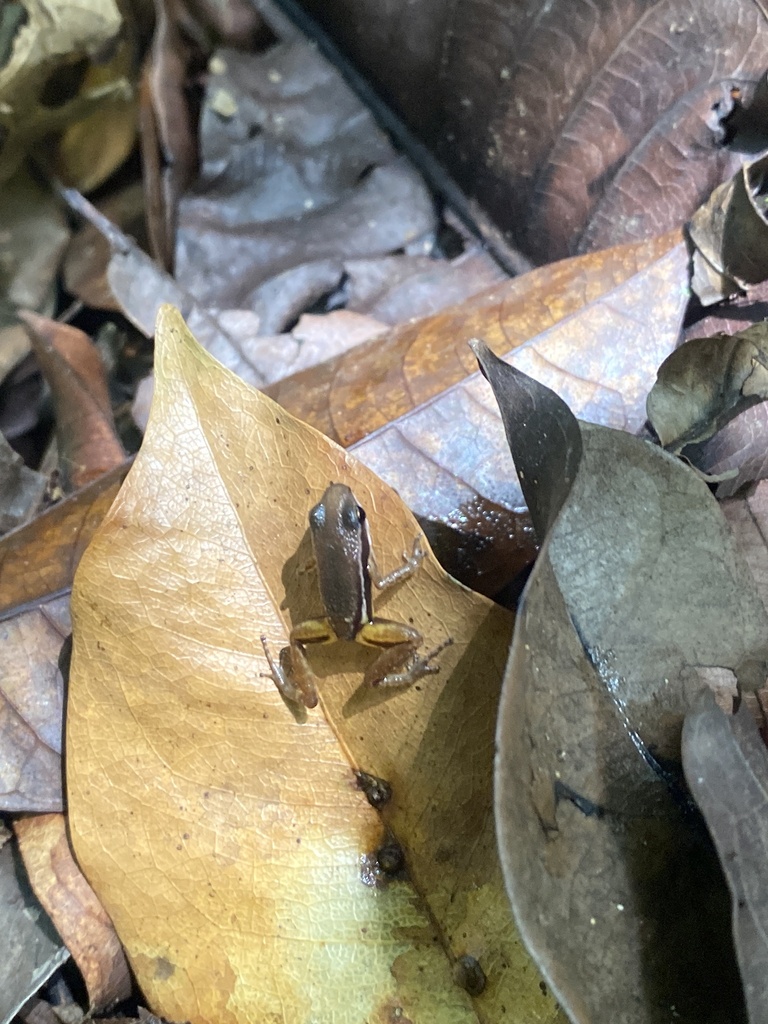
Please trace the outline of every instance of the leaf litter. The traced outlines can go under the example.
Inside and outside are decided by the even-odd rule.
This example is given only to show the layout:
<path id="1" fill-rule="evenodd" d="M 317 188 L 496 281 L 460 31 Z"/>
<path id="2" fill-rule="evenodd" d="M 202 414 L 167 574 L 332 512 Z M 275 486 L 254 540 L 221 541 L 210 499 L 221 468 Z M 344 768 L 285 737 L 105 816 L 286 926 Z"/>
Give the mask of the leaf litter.
<path id="1" fill-rule="evenodd" d="M 600 277 L 600 262 L 610 276 L 626 257 L 618 251 L 609 252 L 587 264 L 574 260 L 519 280 L 520 297 L 516 309 L 506 292 L 501 304 L 494 293 L 502 281 L 497 271 L 464 240 L 465 254 L 454 261 L 432 259 L 440 250 L 432 231 L 413 234 L 400 255 L 351 257 L 345 252 L 323 254 L 313 249 L 305 263 L 280 267 L 284 253 L 277 246 L 277 273 L 263 282 L 249 283 L 247 260 L 241 261 L 245 276 L 242 284 L 232 275 L 238 293 L 231 306 L 199 305 L 199 294 L 216 279 L 220 268 L 212 260 L 206 272 L 185 295 L 174 281 L 158 272 L 157 267 L 114 233 L 118 257 L 128 255 L 120 288 L 130 297 L 136 320 L 143 320 L 150 334 L 158 297 L 180 298 L 193 315 L 200 309 L 201 333 L 209 329 L 212 340 L 238 362 L 256 379 L 273 380 L 298 367 L 312 364 L 334 349 L 328 345 L 353 343 L 367 332 L 381 332 L 367 361 L 363 353 L 359 365 L 348 360 L 341 376 L 330 364 L 290 382 L 287 390 L 309 387 L 309 416 L 348 417 L 345 430 L 358 430 L 361 455 L 369 444 L 373 459 L 382 460 L 383 472 L 402 491 L 409 487 L 409 503 L 423 511 L 427 505 L 436 518 L 421 517 L 428 537 L 442 537 L 449 562 L 452 550 L 465 552 L 451 564 L 465 572 L 487 573 L 489 592 L 505 582 L 503 569 L 517 556 L 519 569 L 532 552 L 531 525 L 510 526 L 509 510 L 485 493 L 496 494 L 501 482 L 503 443 L 496 416 L 492 446 L 485 447 L 485 433 L 470 414 L 475 406 L 493 411 L 477 379 L 469 382 L 470 401 L 453 408 L 440 404 L 449 381 L 458 396 L 472 365 L 463 343 L 472 334 L 487 334 L 492 342 L 499 336 L 502 354 L 507 356 L 517 345 L 520 367 L 552 374 L 544 380 L 559 385 L 570 402 L 578 394 L 580 415 L 596 415 L 613 426 L 641 425 L 643 403 L 650 376 L 664 353 L 636 351 L 650 334 L 671 348 L 676 339 L 686 296 L 683 249 L 674 241 L 660 239 L 648 248 L 650 274 L 631 300 L 616 301 L 620 292 L 603 282 L 595 293 L 592 286 Z M 501 894 L 501 875 L 492 840 L 489 777 L 486 772 L 493 751 L 493 728 L 496 693 L 489 674 L 487 688 L 475 693 L 460 685 L 459 671 L 450 674 L 426 725 L 418 717 L 430 688 L 423 684 L 391 701 L 370 702 L 353 681 L 327 690 L 324 707 L 346 765 L 357 764 L 394 784 L 392 804 L 382 812 L 387 831 L 377 848 L 378 868 L 366 861 L 367 880 L 383 885 L 382 864 L 398 871 L 404 852 L 407 875 L 397 881 L 411 884 L 416 895 L 411 907 L 426 909 L 428 921 L 439 922 L 439 939 L 404 937 L 416 950 L 439 950 L 431 962 L 437 976 L 448 978 L 472 999 L 472 1009 L 482 1019 L 494 1020 L 507 1013 L 514 983 L 522 973 L 531 984 L 535 980 L 510 925 L 508 909 Z M 262 54 L 266 75 L 257 76 L 260 95 L 249 96 L 239 90 L 238 77 L 247 83 L 248 59 L 235 51 L 219 51 L 210 62 L 205 82 L 210 88 L 205 99 L 206 145 L 218 130 L 220 167 L 210 165 L 183 202 L 202 200 L 191 241 L 203 239 L 209 223 L 214 236 L 227 237 L 231 224 L 216 219 L 229 208 L 240 217 L 250 204 L 238 206 L 241 177 L 246 197 L 248 161 L 277 164 L 283 139 L 296 139 L 280 120 L 281 115 L 305 125 L 300 107 L 292 104 L 290 92 L 298 87 L 311 101 L 321 90 L 325 72 L 310 60 L 303 68 L 295 35 L 288 32 L 283 43 Z M 40 619 L 53 604 L 47 599 L 46 582 L 56 580 L 66 591 L 75 565 L 91 531 L 96 527 L 115 485 L 114 480 L 104 485 L 92 507 L 85 491 L 65 514 L 48 519 L 47 531 L 35 533 L 30 527 L 16 532 L 9 547 L 0 549 L 6 573 L 0 599 L 10 604 L 24 591 L 32 605 L 26 612 Z M 657 197 L 653 202 L 638 186 L 655 158 L 647 160 L 648 153 L 664 151 L 665 135 L 673 121 L 679 129 L 680 119 L 673 109 L 666 122 L 661 117 L 644 153 L 628 171 L 621 180 L 622 203 L 629 196 L 654 216 L 667 215 L 676 200 L 674 187 L 670 191 L 671 207 Z M 741 665 L 694 666 L 686 683 L 691 694 L 703 683 L 719 680 L 718 701 L 726 707 L 736 689 L 733 669 L 759 686 L 759 658 Z M 289 559 L 280 579 L 288 593 L 291 616 L 305 604 L 307 613 L 317 612 L 317 596 L 306 589 L 313 574 L 299 572 L 299 582 L 291 581 L 292 565 L 300 569 L 302 543 L 298 526 L 305 527 L 303 501 L 297 501 L 292 513 L 298 561 Z M 678 797 L 679 768 L 674 772 L 658 754 L 665 744 L 676 746 L 662 728 L 660 741 L 651 728 L 649 778 L 634 780 L 630 771 L 624 773 L 644 800 L 664 806 L 654 774 L 659 764 L 668 774 L 663 780 Z M 402 998 L 416 999 L 414 1020 L 435 1010 L 424 1002 L 422 986 L 408 983 L 416 958 L 397 962 L 398 1001 L 381 1006 L 385 1015 L 402 1010 Z M 20 776 L 19 799 L 56 800 L 57 756 L 37 782 Z M 695 905 L 712 863 L 701 852 L 697 836 L 690 841 L 692 872 L 688 890 Z M 571 806 L 588 818 L 591 806 L 581 792 L 558 780 L 554 815 L 566 813 Z M 566 459 L 563 493 L 554 502 L 532 503 L 532 518 L 539 524 L 555 518 L 561 499 L 567 506 L 572 464 Z M 454 280 L 454 301 L 463 303 L 467 295 L 483 286 L 495 286 L 479 299 L 439 317 L 440 294 L 449 280 Z M 709 101 L 710 85 L 735 104 L 750 88 L 711 82 L 693 107 L 695 120 Z M 690 151 L 679 147 L 689 179 L 699 183 L 731 157 L 724 152 L 713 161 L 703 161 L 691 178 Z M 172 224 L 175 216 L 174 188 L 161 180 L 158 194 L 166 195 L 165 209 L 150 210 L 150 222 Z M 553 1004 L 531 987 L 532 1001 L 526 1008 L 524 1020 L 555 1019 Z M 642 994 L 653 1007 L 667 998 L 664 977 L 651 973 L 652 982 Z M 336 682 L 338 650 L 317 652 L 325 682 Z M 416 437 L 408 421 L 411 416 L 422 419 L 423 452 L 411 461 L 409 444 Z M 721 110 L 708 126 L 743 138 L 745 128 L 728 124 L 729 112 Z M 721 890 L 711 890 L 713 922 L 725 920 L 727 909 Z M 457 426 L 465 424 L 465 436 L 482 441 L 458 469 L 463 449 Z M 411 402 L 396 413 L 381 413 L 398 388 Z M 429 314 L 431 322 L 397 327 L 387 335 L 386 326 L 408 316 Z M 393 357 L 405 386 L 394 378 L 381 389 L 382 369 Z M 364 166 L 357 179 L 350 173 L 353 198 L 377 171 Z M 306 186 L 306 163 L 300 153 L 287 173 Z M 345 663 L 342 680 L 352 675 L 359 682 L 360 650 Z M 760 550 L 754 538 L 754 495 L 751 505 L 741 504 L 741 520 L 752 522 L 752 551 Z M 314 205 L 298 214 L 305 227 L 311 228 L 321 212 Z M 671 942 L 690 925 L 693 914 L 672 922 Z M 156 77 L 153 102 L 169 111 L 172 98 L 158 90 Z M 620 766 L 630 763 L 638 744 L 628 750 L 625 743 L 616 755 Z M 279 197 L 283 169 L 267 179 L 274 195 Z M 604 372 L 620 349 L 622 362 L 614 378 Z M 438 757 L 444 736 L 456 736 L 458 744 Z M 566 327 L 576 328 L 581 340 L 569 351 Z M 672 838 L 662 850 L 670 848 L 680 837 L 662 815 L 663 826 Z M 609 659 L 597 665 L 610 683 L 615 673 Z M 537 808 L 547 810 L 546 786 L 536 791 Z M 35 536 L 46 536 L 46 549 L 39 559 L 35 553 Z M 24 673 L 24 642 L 28 648 L 38 626 L 32 625 L 22 646 L 21 677 Z M 268 353 L 278 343 L 286 352 L 282 365 Z M 462 1014 L 467 1010 L 451 987 L 444 988 Z M 717 443 L 740 418 L 739 414 L 708 443 Z M 722 1006 L 728 1003 L 733 973 L 719 996 Z M 374 540 L 378 548 L 382 533 L 376 515 L 372 520 Z M 562 320 L 562 344 L 547 335 Z M 522 509 L 524 491 L 515 485 L 516 512 Z M 462 840 L 463 830 L 482 836 L 472 845 Z M 345 212 L 350 208 L 344 196 L 329 200 Z M 364 427 L 365 416 L 381 417 L 377 428 Z M 384 541 L 384 556 L 396 561 L 397 551 Z M 296 68 L 311 80 L 309 91 L 294 74 Z M 756 36 L 754 50 L 746 59 L 748 66 L 760 49 L 760 39 Z M 467 777 L 467 763 L 481 765 L 469 781 Z M 547 463 L 543 453 L 533 467 L 534 475 Z M 600 205 L 607 194 L 592 188 L 592 196 Z M 15 629 L 25 621 L 19 616 L 5 620 Z M 614 218 L 616 226 L 629 225 L 630 215 Z M 391 601 L 405 600 L 410 590 L 407 585 Z M 41 721 L 31 721 L 32 747 Z M 145 276 L 144 286 L 135 290 L 137 270 Z M 454 431 L 453 443 L 442 449 L 442 438 Z M 424 493 L 432 489 L 440 500 L 425 502 Z M 667 264 L 667 273 L 658 274 L 654 259 Z M 162 140 L 167 153 L 175 152 L 173 139 Z M 48 731 L 59 718 L 55 713 L 44 721 Z M 114 306 L 114 298 L 102 291 L 100 301 Z M 482 636 L 477 642 L 495 650 L 494 642 Z M 439 985 L 428 989 L 428 999 L 443 991 Z M 332 322 L 340 340 L 329 341 Z M 323 319 L 314 314 L 320 309 L 333 311 Z M 599 659 L 593 657 L 587 668 L 592 674 Z M 583 236 L 587 245 L 592 237 L 591 226 Z M 402 848 L 392 844 L 394 835 L 404 842 Z M 226 243 L 227 255 L 235 252 L 237 246 Z M 502 642 L 497 653 L 502 659 L 507 643 Z M 566 217 L 556 229 L 570 229 Z M 63 404 L 63 419 L 71 410 L 71 404 Z M 538 233 L 537 241 L 546 244 L 546 233 Z M 762 407 L 756 405 L 740 415 L 754 413 Z M 485 558 L 485 568 L 478 570 L 481 552 Z M 728 414 L 713 414 L 717 424 Z M 439 877 L 435 879 L 435 861 L 440 863 Z M 45 551 L 61 561 L 52 564 Z M 754 708 L 756 703 L 747 696 L 744 701 Z M 650 254 L 654 245 L 660 246 L 655 257 Z M 521 541 L 527 554 L 520 560 Z M 397 711 L 410 701 L 408 712 Z M 26 572 L 27 558 L 35 568 Z M 610 216 L 603 223 L 613 230 Z M 6 346 L 14 360 L 15 347 Z M 12 568 L 24 564 L 23 574 Z M 716 945 L 708 953 L 716 959 Z M 343 112 L 346 99 L 336 106 Z M 87 385 L 82 397 L 89 402 Z M 643 218 L 635 218 L 642 231 Z M 664 705 L 668 718 L 675 715 Z M 446 336 L 454 343 L 446 348 Z M 715 11 L 713 25 L 721 16 Z M 172 45 L 165 57 L 174 55 Z M 441 1005 L 441 1014 L 450 1013 Z"/>

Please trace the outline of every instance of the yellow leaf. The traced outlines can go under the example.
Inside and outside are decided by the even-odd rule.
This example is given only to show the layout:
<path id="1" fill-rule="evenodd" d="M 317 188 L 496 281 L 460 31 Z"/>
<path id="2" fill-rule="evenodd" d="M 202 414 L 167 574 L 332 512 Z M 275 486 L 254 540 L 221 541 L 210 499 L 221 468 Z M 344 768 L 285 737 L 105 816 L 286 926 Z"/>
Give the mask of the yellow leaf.
<path id="1" fill-rule="evenodd" d="M 455 643 L 439 655 L 440 672 L 405 690 L 363 690 L 361 674 L 372 653 L 355 644 L 334 644 L 309 654 L 320 677 L 320 706 L 303 714 L 285 704 L 270 678 L 258 636 L 266 633 L 275 651 L 286 641 L 289 625 L 321 610 L 313 572 L 308 571 L 307 513 L 331 480 L 349 483 L 368 514 L 380 568 L 389 570 L 411 546 L 419 526 L 395 494 L 353 458 L 224 369 L 194 341 L 175 308 L 163 307 L 157 330 L 157 386 L 145 443 L 112 508 L 80 563 L 73 592 L 74 647 L 67 721 L 67 782 L 72 842 L 82 869 L 109 911 L 153 1011 L 171 1019 L 218 1024 L 370 1024 L 394 1021 L 448 1024 L 502 1019 L 529 1024 L 557 1019 L 554 1003 L 540 991 L 538 977 L 515 935 L 496 857 L 492 817 L 491 778 L 497 697 L 511 630 L 509 614 L 451 580 L 428 553 L 421 571 L 379 602 L 378 613 L 417 626 L 430 648 L 450 635 Z M 352 773 L 360 767 L 390 780 L 394 796 L 381 816 L 368 804 Z M 407 873 L 389 879 L 374 869 L 376 851 L 385 839 L 387 825 L 404 848 Z M 476 958 L 488 979 L 484 993 L 473 998 L 456 981 L 458 956 Z"/>

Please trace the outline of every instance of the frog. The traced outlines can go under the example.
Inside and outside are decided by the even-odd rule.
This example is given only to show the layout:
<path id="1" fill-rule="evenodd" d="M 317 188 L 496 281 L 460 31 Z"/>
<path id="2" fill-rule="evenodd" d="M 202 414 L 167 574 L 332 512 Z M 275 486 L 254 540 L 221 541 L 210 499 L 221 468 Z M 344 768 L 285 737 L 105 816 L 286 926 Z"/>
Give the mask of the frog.
<path id="1" fill-rule="evenodd" d="M 308 516 L 311 539 L 324 615 L 297 623 L 290 631 L 288 646 L 282 648 L 277 659 L 273 657 L 265 635 L 261 640 L 270 670 L 270 675 L 284 699 L 312 708 L 318 704 L 317 678 L 308 660 L 306 648 L 343 641 L 353 641 L 380 651 L 365 673 L 363 684 L 372 687 L 406 687 L 423 677 L 441 671 L 435 660 L 442 650 L 453 642 L 450 636 L 426 654 L 418 653 L 424 637 L 413 626 L 373 615 L 372 586 L 382 593 L 414 575 L 423 562 L 424 552 L 418 535 L 414 541 L 411 553 L 404 552 L 402 564 L 386 575 L 379 574 L 372 552 L 367 515 L 348 485 L 331 482 Z"/>

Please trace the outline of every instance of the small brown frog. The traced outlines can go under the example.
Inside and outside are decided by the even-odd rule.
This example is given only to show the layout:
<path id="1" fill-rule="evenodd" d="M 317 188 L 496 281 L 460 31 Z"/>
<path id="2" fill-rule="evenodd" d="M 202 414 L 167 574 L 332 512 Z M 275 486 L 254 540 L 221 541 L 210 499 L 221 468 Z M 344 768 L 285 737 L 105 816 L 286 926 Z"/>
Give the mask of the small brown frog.
<path id="1" fill-rule="evenodd" d="M 450 637 L 424 656 L 416 653 L 424 639 L 418 631 L 406 624 L 373 616 L 371 583 L 381 591 L 413 575 L 425 556 L 417 537 L 411 555 L 404 554 L 404 564 L 385 576 L 379 576 L 373 560 L 366 514 L 347 485 L 333 482 L 309 513 L 309 524 L 325 616 L 297 623 L 290 632 L 289 645 L 280 651 L 279 662 L 272 657 L 265 636 L 261 638 L 274 681 L 285 699 L 302 703 L 309 708 L 316 706 L 318 699 L 315 675 L 308 661 L 305 647 L 344 639 L 382 650 L 365 674 L 364 683 L 370 686 L 407 686 L 426 675 L 440 671 L 433 661 L 437 654 L 453 641 Z"/>

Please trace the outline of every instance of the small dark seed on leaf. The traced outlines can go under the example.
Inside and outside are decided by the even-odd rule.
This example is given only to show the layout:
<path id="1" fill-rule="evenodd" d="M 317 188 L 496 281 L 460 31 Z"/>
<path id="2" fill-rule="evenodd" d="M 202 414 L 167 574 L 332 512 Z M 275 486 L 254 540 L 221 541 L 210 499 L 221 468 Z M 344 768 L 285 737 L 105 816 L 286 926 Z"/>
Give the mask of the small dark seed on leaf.
<path id="1" fill-rule="evenodd" d="M 478 996 L 485 990 L 487 980 L 484 971 L 475 957 L 466 954 L 459 957 L 454 967 L 454 981 L 471 995 Z"/>

